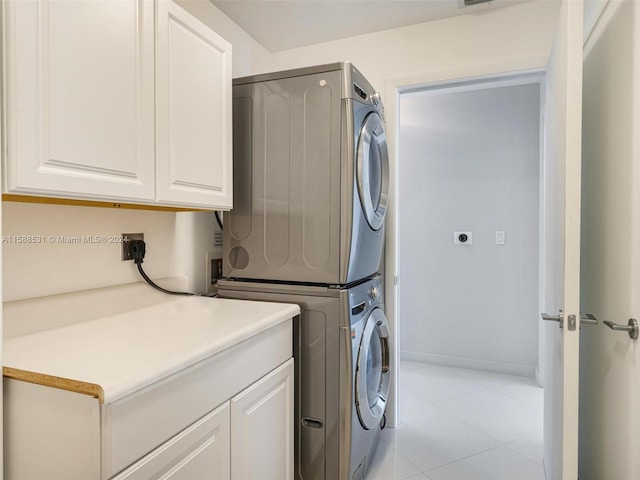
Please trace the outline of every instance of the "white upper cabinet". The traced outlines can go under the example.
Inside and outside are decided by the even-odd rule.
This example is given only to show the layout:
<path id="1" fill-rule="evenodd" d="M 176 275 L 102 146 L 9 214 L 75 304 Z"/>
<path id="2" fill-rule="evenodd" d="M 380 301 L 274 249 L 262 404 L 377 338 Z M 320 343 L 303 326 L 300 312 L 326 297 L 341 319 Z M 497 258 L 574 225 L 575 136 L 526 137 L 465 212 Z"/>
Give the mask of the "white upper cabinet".
<path id="1" fill-rule="evenodd" d="M 231 47 L 229 43 L 172 2 L 159 1 L 157 15 L 157 162 L 158 200 L 167 203 L 185 203 L 231 207 L 232 168 L 231 63 Z"/>
<path id="2" fill-rule="evenodd" d="M 5 63 L 7 126 L 6 190 L 13 193 L 29 193 L 62 197 L 66 196 L 100 199 L 155 200 L 154 165 L 154 84 L 153 4 L 144 1 L 108 2 L 63 1 L 59 2 L 25 0 L 6 2 L 6 58 Z"/>
<path id="3" fill-rule="evenodd" d="M 21 0 L 4 2 L 5 54 L 4 66 L 7 155 L 5 159 L 4 192 L 53 197 L 227 209 L 231 207 L 231 46 L 188 13 L 168 0 L 86 1 Z"/>

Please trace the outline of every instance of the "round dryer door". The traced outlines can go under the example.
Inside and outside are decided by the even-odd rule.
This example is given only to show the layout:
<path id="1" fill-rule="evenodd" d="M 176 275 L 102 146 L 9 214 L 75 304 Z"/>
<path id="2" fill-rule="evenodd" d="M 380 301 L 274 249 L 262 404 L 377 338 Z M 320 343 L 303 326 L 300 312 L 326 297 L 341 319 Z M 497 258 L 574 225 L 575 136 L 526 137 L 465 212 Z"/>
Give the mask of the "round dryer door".
<path id="1" fill-rule="evenodd" d="M 389 165 L 387 143 L 382 120 L 377 112 L 371 112 L 366 117 L 359 136 L 357 151 L 357 159 L 356 172 L 359 195 L 363 210 L 368 223 L 373 230 L 378 230 L 383 226 L 388 200 L 389 178 Z"/>
<path id="2" fill-rule="evenodd" d="M 362 426 L 367 429 L 373 429 L 379 425 L 385 410 L 389 387 L 390 376 L 389 359 L 389 330 L 387 320 L 381 309 L 375 308 L 367 319 L 359 348 L 355 381 L 356 403 L 357 412 Z"/>

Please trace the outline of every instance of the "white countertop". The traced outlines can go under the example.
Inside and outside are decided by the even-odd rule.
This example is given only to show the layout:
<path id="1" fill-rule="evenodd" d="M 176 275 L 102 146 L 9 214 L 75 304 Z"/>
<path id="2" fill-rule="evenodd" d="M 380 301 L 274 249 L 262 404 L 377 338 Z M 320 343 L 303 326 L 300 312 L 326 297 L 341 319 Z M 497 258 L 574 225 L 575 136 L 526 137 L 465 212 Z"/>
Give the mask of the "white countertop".
<path id="1" fill-rule="evenodd" d="M 55 379 L 96 386 L 98 396 L 103 403 L 111 403 L 135 391 L 277 325 L 300 313 L 299 307 L 295 305 L 201 297 L 176 297 L 175 300 L 130 311 L 4 340 L 3 362 L 5 375 L 20 379 L 20 372 L 34 374 L 23 380 L 55 386 Z"/>

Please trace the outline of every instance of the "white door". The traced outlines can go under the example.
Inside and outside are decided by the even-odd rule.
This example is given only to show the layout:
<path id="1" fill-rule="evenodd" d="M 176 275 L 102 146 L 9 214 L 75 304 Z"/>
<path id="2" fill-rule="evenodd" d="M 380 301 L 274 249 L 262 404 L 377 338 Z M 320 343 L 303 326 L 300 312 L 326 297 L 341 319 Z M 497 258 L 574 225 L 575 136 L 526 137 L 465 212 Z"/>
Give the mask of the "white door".
<path id="1" fill-rule="evenodd" d="M 293 380 L 294 370 L 293 358 L 282 365 L 246 389 L 231 400 L 231 479 L 238 480 L 258 479 L 265 480 L 293 480 L 294 426 Z"/>
<path id="2" fill-rule="evenodd" d="M 580 314 L 580 242 L 582 64 L 583 0 L 564 0 L 561 6 L 558 25 L 547 68 L 544 183 L 545 197 L 543 213 L 544 225 L 544 239 L 543 268 L 544 282 L 543 303 L 545 309 L 563 310 L 558 319 L 561 323 L 545 322 L 544 329 L 545 361 L 544 366 L 545 384 L 544 457 L 547 480 L 577 480 L 578 440 L 578 394 Z"/>
<path id="3" fill-rule="evenodd" d="M 583 192 L 582 305 L 604 322 L 596 329 L 583 329 L 581 334 L 580 421 L 580 480 L 614 479 L 635 480 L 640 470 L 640 420 L 637 403 L 640 393 L 640 339 L 633 339 L 634 333 L 610 329 L 616 325 L 626 326 L 631 318 L 640 319 L 640 304 L 638 294 L 640 283 L 640 227 L 638 206 L 640 202 L 640 171 L 638 167 L 639 137 L 637 133 L 640 108 L 638 93 L 640 74 L 637 67 L 638 49 L 640 45 L 640 2 L 615 0 L 608 3 L 605 10 L 585 44 L 584 61 L 583 130 Z"/>

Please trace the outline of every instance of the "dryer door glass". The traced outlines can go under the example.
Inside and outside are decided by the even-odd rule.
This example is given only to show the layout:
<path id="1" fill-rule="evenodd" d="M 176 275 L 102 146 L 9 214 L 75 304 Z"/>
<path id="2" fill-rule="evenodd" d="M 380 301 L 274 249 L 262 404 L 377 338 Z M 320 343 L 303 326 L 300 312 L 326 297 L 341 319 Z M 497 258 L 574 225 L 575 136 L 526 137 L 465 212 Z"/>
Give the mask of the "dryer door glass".
<path id="1" fill-rule="evenodd" d="M 390 377 L 388 339 L 389 335 L 388 323 L 381 309 L 375 308 L 366 321 L 359 348 L 355 381 L 356 385 L 356 404 L 358 416 L 363 427 L 369 429 L 377 427 L 381 420 L 385 410 Z"/>
<path id="2" fill-rule="evenodd" d="M 357 182 L 360 200 L 367 221 L 373 230 L 378 230 L 383 226 L 388 200 L 389 176 L 389 169 L 388 152 L 385 133 L 381 117 L 375 112 L 371 112 L 366 117 L 359 136 L 357 151 Z"/>

